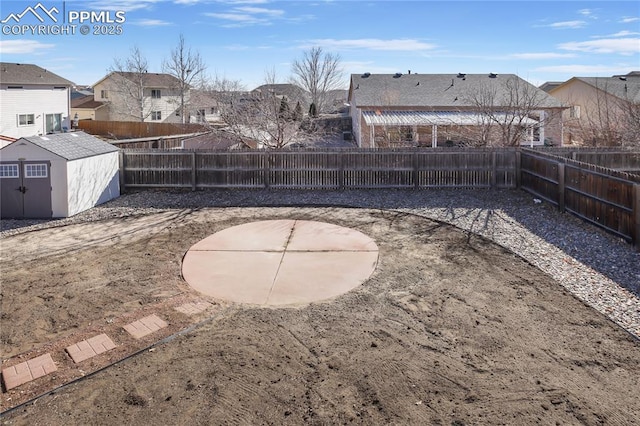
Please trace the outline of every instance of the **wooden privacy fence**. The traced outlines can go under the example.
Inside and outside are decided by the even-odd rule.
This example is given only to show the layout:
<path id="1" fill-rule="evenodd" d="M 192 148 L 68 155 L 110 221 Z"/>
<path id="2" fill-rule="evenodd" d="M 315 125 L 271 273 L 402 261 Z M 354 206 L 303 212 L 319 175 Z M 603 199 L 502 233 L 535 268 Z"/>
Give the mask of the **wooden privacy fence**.
<path id="1" fill-rule="evenodd" d="M 126 150 L 121 152 L 121 188 L 142 188 L 165 187 L 198 189 L 215 188 L 347 189 L 360 188 L 516 188 L 517 149 L 473 149 L 463 150 L 431 149 L 427 150 L 405 149 L 335 149 L 331 150 L 279 151 L 252 150 L 244 151 L 204 151 Z"/>
<path id="2" fill-rule="evenodd" d="M 123 121 L 106 121 L 82 120 L 78 122 L 78 129 L 82 130 L 90 134 L 119 139 L 154 137 L 158 137 L 182 134 L 188 134 L 206 131 L 207 129 L 200 124 L 190 123 L 191 124 L 169 123 L 135 122 Z"/>
<path id="3" fill-rule="evenodd" d="M 561 211 L 567 211 L 630 242 L 640 249 L 640 175 L 625 173 L 530 149 L 523 149 L 521 153 L 520 180 L 523 189 L 556 206 Z"/>

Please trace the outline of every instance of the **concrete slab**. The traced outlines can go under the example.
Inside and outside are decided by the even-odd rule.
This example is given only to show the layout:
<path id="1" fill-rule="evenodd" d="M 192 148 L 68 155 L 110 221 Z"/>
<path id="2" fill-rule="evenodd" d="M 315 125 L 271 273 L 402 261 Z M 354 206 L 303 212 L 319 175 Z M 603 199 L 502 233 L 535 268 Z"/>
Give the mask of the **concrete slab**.
<path id="1" fill-rule="evenodd" d="M 195 244 L 184 257 L 182 271 L 184 279 L 196 290 L 206 295 L 234 302 L 272 306 L 307 303 L 335 297 L 360 285 L 373 273 L 377 264 L 378 250 L 374 240 L 359 231 L 327 223 L 297 220 L 276 220 L 256 222 L 225 229 Z"/>
<path id="2" fill-rule="evenodd" d="M 58 370 L 50 354 L 47 353 L 43 355 L 2 370 L 2 375 L 6 390 L 12 389 L 23 384 L 44 376 Z"/>
<path id="3" fill-rule="evenodd" d="M 254 222 L 242 225 L 241 233 L 238 233 L 237 227 L 228 228 L 212 235 L 200 241 L 190 248 L 190 250 L 245 251 L 283 251 L 291 234 L 294 224 L 297 222 L 293 220 L 272 220 L 266 221 Z"/>

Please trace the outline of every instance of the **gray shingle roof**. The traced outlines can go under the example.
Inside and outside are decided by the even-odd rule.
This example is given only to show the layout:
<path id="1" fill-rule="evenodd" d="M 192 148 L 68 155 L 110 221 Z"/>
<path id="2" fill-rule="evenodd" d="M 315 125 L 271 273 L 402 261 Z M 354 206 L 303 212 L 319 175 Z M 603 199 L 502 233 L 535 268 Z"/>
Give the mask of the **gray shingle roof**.
<path id="1" fill-rule="evenodd" d="M 144 73 L 142 76 L 142 83 L 144 87 L 151 88 L 171 88 L 178 87 L 180 83 L 180 80 L 170 74 L 158 73 Z M 140 78 L 140 74 L 132 72 L 124 72 L 118 71 L 116 72 L 111 72 L 93 85 L 95 86 L 107 79 L 114 78 L 114 74 L 135 82 L 136 80 Z"/>
<path id="2" fill-rule="evenodd" d="M 536 92 L 539 99 L 539 107 L 560 108 L 562 104 L 542 90 L 513 74 L 501 74 L 491 78 L 486 74 L 352 74 L 349 101 L 359 107 L 382 107 L 386 109 L 398 107 L 432 108 L 445 110 L 462 107 L 474 107 L 473 103 L 469 99 L 473 94 L 485 87 L 495 91 L 497 103 L 510 93 L 505 84 L 508 81 L 517 81 L 519 87 Z M 507 105 L 494 105 L 498 107 Z"/>
<path id="3" fill-rule="evenodd" d="M 640 103 L 640 75 L 635 75 L 631 73 L 626 76 L 604 77 L 576 77 L 576 79 L 608 93 L 623 100 L 629 100 L 635 103 Z"/>
<path id="4" fill-rule="evenodd" d="M 60 86 L 73 86 L 74 83 L 36 65 L 30 64 L 10 63 L 0 62 L 0 82 L 3 84 L 15 85 L 20 84 L 36 84 Z"/>
<path id="5" fill-rule="evenodd" d="M 83 132 L 72 132 L 70 133 L 63 133 L 38 136 L 25 137 L 21 138 L 26 140 L 50 152 L 68 160 L 75 160 L 118 151 L 118 148 L 110 144 Z M 13 143 L 19 143 L 19 140 Z"/>

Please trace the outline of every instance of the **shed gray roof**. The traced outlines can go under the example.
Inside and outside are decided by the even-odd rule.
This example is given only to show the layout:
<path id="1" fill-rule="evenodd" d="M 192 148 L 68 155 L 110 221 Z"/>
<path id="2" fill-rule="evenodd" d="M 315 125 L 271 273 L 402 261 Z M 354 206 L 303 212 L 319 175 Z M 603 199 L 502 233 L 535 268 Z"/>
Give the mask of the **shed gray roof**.
<path id="1" fill-rule="evenodd" d="M 10 63 L 0 62 L 0 83 L 9 85 L 24 84 L 50 85 L 59 86 L 73 86 L 74 83 L 36 65 L 30 64 Z"/>
<path id="2" fill-rule="evenodd" d="M 513 74 L 502 74 L 491 77 L 487 74 L 352 74 L 351 79 L 349 101 L 359 107 L 382 107 L 388 109 L 396 107 L 433 108 L 443 110 L 464 107 L 474 107 L 469 97 L 486 87 L 495 92 L 496 107 L 509 106 L 500 104 L 500 100 L 508 98 L 510 92 L 505 83 L 509 81 L 513 82 L 517 81 L 519 89 L 535 92 L 539 100 L 538 105 L 545 108 L 562 108 L 561 102 L 528 82 Z"/>
<path id="3" fill-rule="evenodd" d="M 576 77 L 574 78 L 587 84 L 604 91 L 618 98 L 625 100 L 629 100 L 635 103 L 640 103 L 640 75 L 636 75 L 630 73 L 626 76 L 602 77 Z"/>
<path id="4" fill-rule="evenodd" d="M 87 134 L 83 132 L 73 132 L 69 133 L 63 133 L 38 136 L 24 137 L 13 143 L 19 143 L 23 139 L 67 160 L 75 160 L 118 151 L 118 148 L 93 136 Z"/>

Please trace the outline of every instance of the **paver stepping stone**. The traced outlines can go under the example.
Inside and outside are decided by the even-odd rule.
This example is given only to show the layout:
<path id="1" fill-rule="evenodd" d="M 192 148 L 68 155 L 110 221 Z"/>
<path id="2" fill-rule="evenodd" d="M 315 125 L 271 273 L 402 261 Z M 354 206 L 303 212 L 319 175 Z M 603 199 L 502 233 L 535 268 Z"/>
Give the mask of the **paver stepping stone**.
<path id="1" fill-rule="evenodd" d="M 67 353 L 69 354 L 75 363 L 78 363 L 92 357 L 116 347 L 112 340 L 105 334 L 100 334 L 89 339 L 81 341 L 66 348 Z"/>
<path id="2" fill-rule="evenodd" d="M 179 306 L 175 307 L 176 310 L 187 315 L 195 315 L 204 311 L 210 307 L 212 303 L 206 302 L 190 302 Z"/>
<path id="3" fill-rule="evenodd" d="M 163 328 L 169 326 L 166 322 L 160 318 L 156 314 L 152 314 L 139 320 L 129 324 L 125 325 L 123 328 L 133 336 L 134 338 L 139 339 L 145 336 Z"/>
<path id="4" fill-rule="evenodd" d="M 50 352 L 43 355 L 2 370 L 3 381 L 7 390 L 9 390 L 23 384 L 44 376 L 57 370 L 55 363 L 51 357 Z"/>

